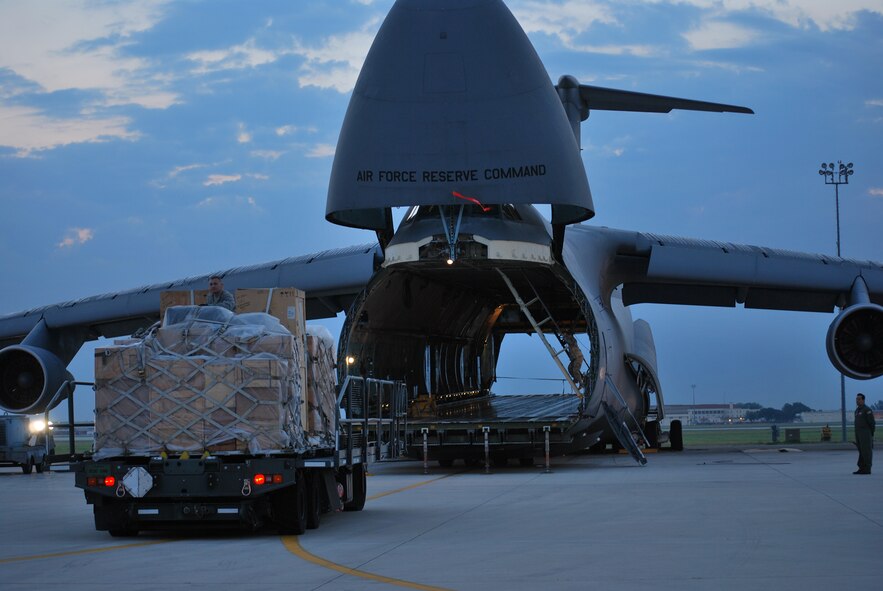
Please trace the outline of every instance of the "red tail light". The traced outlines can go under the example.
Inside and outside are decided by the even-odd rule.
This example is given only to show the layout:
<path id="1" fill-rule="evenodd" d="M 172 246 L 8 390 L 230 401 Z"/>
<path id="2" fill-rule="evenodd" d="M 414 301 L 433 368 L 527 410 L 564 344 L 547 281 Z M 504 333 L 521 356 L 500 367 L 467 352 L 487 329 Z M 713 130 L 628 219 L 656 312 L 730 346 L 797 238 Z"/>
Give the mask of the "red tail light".
<path id="1" fill-rule="evenodd" d="M 88 477 L 87 480 L 87 486 L 98 486 L 100 480 L 96 477 Z"/>
<path id="2" fill-rule="evenodd" d="M 255 474 L 253 480 L 254 485 L 260 486 L 265 484 L 266 482 L 266 478 L 264 474 Z"/>
<path id="3" fill-rule="evenodd" d="M 116 484 L 116 480 L 114 476 L 106 476 L 104 479 L 104 486 L 108 487 L 112 487 Z"/>
<path id="4" fill-rule="evenodd" d="M 272 477 L 272 483 L 275 484 L 279 484 L 283 482 L 283 479 L 282 474 L 274 474 Z"/>

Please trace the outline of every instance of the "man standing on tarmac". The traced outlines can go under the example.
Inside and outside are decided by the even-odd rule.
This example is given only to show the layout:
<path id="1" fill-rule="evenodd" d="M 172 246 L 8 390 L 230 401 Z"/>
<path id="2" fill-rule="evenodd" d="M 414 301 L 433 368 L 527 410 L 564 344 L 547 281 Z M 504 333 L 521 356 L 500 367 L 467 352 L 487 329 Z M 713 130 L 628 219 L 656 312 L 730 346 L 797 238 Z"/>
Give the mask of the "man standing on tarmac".
<path id="1" fill-rule="evenodd" d="M 235 312 L 235 300 L 233 295 L 228 291 L 224 290 L 224 286 L 221 277 L 217 276 L 212 276 L 209 281 L 209 292 L 206 297 L 206 301 L 205 305 L 210 306 L 219 306 Z"/>
<path id="2" fill-rule="evenodd" d="M 853 474 L 871 474 L 873 437 L 875 429 L 875 420 L 873 412 L 865 403 L 865 397 L 861 392 L 856 395 L 856 407 L 854 420 L 856 443 L 859 451 L 858 466 L 858 470 Z"/>

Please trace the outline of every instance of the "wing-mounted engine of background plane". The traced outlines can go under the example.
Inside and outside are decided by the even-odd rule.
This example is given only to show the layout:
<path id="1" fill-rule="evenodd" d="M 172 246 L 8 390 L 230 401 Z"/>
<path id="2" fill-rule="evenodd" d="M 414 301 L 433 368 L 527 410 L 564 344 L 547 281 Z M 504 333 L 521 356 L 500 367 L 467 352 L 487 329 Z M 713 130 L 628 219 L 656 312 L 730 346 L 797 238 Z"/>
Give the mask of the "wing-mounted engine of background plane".
<path id="1" fill-rule="evenodd" d="M 883 307 L 871 302 L 867 286 L 862 276 L 855 279 L 850 295 L 850 305 L 842 310 L 829 327 L 826 339 L 827 353 L 833 365 L 847 377 L 860 380 L 876 378 L 883 374 Z"/>
<path id="2" fill-rule="evenodd" d="M 65 369 L 83 342 L 82 331 L 54 331 L 48 328 L 44 320 L 40 320 L 20 344 L 4 348 L 0 353 L 0 408 L 13 412 L 31 414 L 41 413 L 58 405 L 71 391 L 64 386 L 74 380 L 73 376 Z"/>

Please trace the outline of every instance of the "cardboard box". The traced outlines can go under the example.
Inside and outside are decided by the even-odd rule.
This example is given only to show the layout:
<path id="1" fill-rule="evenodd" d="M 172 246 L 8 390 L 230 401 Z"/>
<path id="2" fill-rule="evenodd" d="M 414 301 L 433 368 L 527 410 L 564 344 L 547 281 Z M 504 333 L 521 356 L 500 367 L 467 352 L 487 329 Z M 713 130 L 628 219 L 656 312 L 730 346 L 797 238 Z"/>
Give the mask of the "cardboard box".
<path id="1" fill-rule="evenodd" d="M 316 436 L 323 440 L 329 440 L 333 437 L 334 417 L 336 410 L 336 399 L 337 395 L 335 353 L 333 342 L 328 343 L 320 337 L 308 334 L 306 340 L 306 355 L 308 366 L 308 379 L 306 383 L 304 399 L 306 403 L 304 410 L 306 417 L 304 428 L 308 435 Z"/>
<path id="2" fill-rule="evenodd" d="M 208 292 L 207 288 L 200 290 L 169 290 L 161 292 L 160 297 L 160 320 L 164 319 L 166 309 L 173 306 L 200 305 L 204 305 Z"/>
<path id="3" fill-rule="evenodd" d="M 262 288 L 260 289 L 237 289 L 235 295 L 237 313 L 260 312 L 267 313 L 275 317 L 295 336 L 303 338 L 305 331 L 305 294 L 302 290 L 295 288 Z"/>
<path id="4" fill-rule="evenodd" d="M 126 377 L 137 380 L 143 377 L 142 350 L 139 346 L 124 346 L 122 347 L 110 347 L 96 348 L 94 353 L 95 363 L 95 376 L 96 388 L 106 382 Z"/>
<path id="5" fill-rule="evenodd" d="M 295 337 L 287 334 L 266 334 L 259 328 L 237 332 L 233 326 L 222 332 L 209 327 L 195 325 L 184 331 L 161 328 L 156 335 L 132 345 L 97 349 L 95 353 L 96 399 L 96 455 L 112 456 L 122 453 L 155 454 L 163 450 L 175 452 L 278 450 L 290 444 L 301 450 L 304 443 L 299 414 L 305 386 L 300 373 L 305 366 L 302 346 Z M 194 349 L 195 341 L 203 342 Z"/>

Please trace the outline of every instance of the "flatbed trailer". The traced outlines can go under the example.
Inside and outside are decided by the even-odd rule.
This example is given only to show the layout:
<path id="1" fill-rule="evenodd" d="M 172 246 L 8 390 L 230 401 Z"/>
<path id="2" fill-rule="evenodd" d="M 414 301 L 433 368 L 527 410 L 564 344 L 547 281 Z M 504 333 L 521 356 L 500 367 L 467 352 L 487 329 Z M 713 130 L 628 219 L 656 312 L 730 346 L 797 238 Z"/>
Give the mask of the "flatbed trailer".
<path id="1" fill-rule="evenodd" d="M 387 457 L 396 457 L 400 446 L 386 444 L 376 439 L 378 424 L 386 423 L 390 431 L 398 428 L 390 418 L 380 418 L 372 414 L 372 409 L 382 409 L 388 413 L 390 404 L 404 408 L 405 392 L 398 382 L 348 377 L 339 391 L 335 432 L 336 448 L 312 448 L 304 453 L 285 452 L 258 455 L 234 452 L 206 453 L 197 458 L 187 455 L 123 456 L 100 459 L 84 458 L 74 464 L 76 486 L 84 490 L 86 501 L 93 506 L 96 529 L 109 532 L 113 536 L 135 536 L 142 530 L 163 530 L 183 528 L 240 527 L 252 530 L 270 525 L 285 533 L 296 534 L 318 527 L 322 513 L 339 510 L 358 511 L 364 507 L 366 496 L 366 465 L 377 458 L 382 445 Z"/>
<path id="2" fill-rule="evenodd" d="M 457 458 L 472 464 L 486 459 L 497 465 L 504 464 L 510 458 L 515 458 L 525 465 L 532 465 L 534 459 L 548 454 L 561 455 L 588 448 L 598 440 L 602 432 L 589 432 L 588 428 L 590 421 L 580 413 L 580 398 L 571 394 L 534 394 L 530 395 L 492 395 L 442 404 L 431 414 L 409 418 L 406 433 L 406 454 L 414 458 L 438 461 L 441 466 L 450 466 Z"/>

